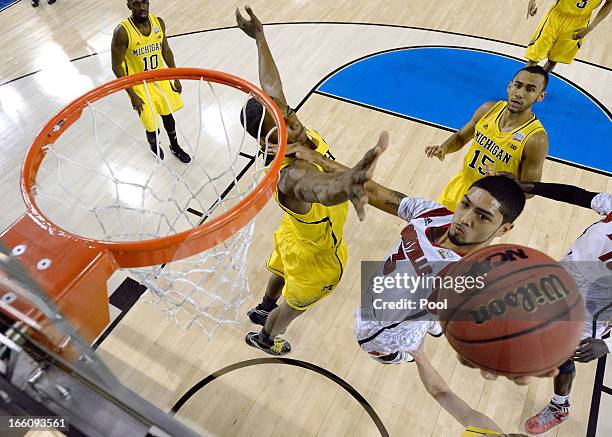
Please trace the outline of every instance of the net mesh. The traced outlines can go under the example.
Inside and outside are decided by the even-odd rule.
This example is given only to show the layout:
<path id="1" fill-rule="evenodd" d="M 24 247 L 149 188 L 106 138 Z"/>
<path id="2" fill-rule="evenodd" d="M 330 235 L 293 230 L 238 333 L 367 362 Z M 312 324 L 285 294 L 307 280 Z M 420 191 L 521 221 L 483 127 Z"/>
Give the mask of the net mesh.
<path id="1" fill-rule="evenodd" d="M 267 168 L 257 153 L 268 153 L 271 129 L 260 142 L 266 109 L 259 118 L 259 134 L 257 140 L 248 135 L 239 118 L 240 111 L 246 119 L 246 101 L 254 96 L 226 85 L 214 84 L 202 79 L 183 86 L 184 109 L 174 114 L 177 137 L 181 146 L 192 158 L 190 164 L 184 164 L 166 152 L 164 160 L 154 153 L 125 94 L 116 93 L 89 104 L 78 121 L 52 144 L 47 145 L 45 157 L 39 171 L 33 192 L 38 206 L 47 217 L 63 228 L 82 237 L 119 242 L 148 240 L 171 235 L 196 227 L 228 210 L 252 191 L 261 180 Z M 247 276 L 247 258 L 254 231 L 254 220 L 225 241 L 202 253 L 165 264 L 128 270 L 128 275 L 148 288 L 142 300 L 158 307 L 183 330 L 197 324 L 209 337 L 220 324 L 237 322 L 243 302 L 251 296 Z M 151 107 L 161 99 L 171 108 L 169 99 L 159 81 L 140 84 L 144 104 Z M 156 134 L 156 147 L 170 151 L 163 144 L 164 137 L 160 128 Z"/>

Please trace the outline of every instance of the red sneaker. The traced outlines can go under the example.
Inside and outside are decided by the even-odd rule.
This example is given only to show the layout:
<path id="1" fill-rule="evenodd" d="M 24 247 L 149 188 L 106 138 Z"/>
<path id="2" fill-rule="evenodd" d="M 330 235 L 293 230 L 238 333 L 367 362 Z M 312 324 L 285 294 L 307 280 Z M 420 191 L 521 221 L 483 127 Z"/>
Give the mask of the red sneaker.
<path id="1" fill-rule="evenodd" d="M 565 406 L 558 406 L 551 402 L 540 412 L 526 421 L 524 427 L 527 432 L 531 434 L 544 434 L 554 427 L 560 424 L 568 418 L 569 414 L 569 405 Z"/>

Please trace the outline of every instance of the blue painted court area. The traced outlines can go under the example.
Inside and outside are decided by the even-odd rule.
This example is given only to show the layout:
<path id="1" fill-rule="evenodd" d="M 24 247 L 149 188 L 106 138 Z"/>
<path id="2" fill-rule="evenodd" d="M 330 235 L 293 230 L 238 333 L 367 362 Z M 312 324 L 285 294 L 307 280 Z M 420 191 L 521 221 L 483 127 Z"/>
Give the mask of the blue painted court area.
<path id="1" fill-rule="evenodd" d="M 20 0 L 0 0 L 0 11 L 1 11 L 11 5 L 18 2 Z"/>
<path id="2" fill-rule="evenodd" d="M 318 91 L 367 105 L 454 129 L 462 128 L 482 102 L 507 99 L 507 85 L 517 71 L 524 66 L 522 62 L 498 54 L 466 49 L 429 47 L 396 50 L 372 56 L 349 65 L 332 76 L 319 87 Z M 564 80 L 551 76 L 548 88 L 548 95 L 544 101 L 534 106 L 534 111 L 548 132 L 550 146 L 549 155 L 556 158 L 612 173 L 612 122 L 604 110 L 580 90 Z"/>

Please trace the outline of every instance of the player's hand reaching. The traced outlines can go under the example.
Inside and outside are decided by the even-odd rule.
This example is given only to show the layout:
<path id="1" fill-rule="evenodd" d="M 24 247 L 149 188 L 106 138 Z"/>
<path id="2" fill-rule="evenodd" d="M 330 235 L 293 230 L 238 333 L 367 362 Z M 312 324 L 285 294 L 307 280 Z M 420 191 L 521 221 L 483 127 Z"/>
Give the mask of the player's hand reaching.
<path id="1" fill-rule="evenodd" d="M 579 40 L 584 38 L 589 32 L 590 34 L 591 29 L 588 25 L 587 27 L 580 28 L 574 31 L 572 37 L 573 40 Z"/>
<path id="2" fill-rule="evenodd" d="M 441 161 L 443 161 L 447 152 L 447 148 L 441 145 L 436 145 L 434 146 L 427 146 L 425 149 L 426 156 L 430 158 L 435 157 L 436 157 Z"/>
<path id="3" fill-rule="evenodd" d="M 537 12 L 537 7 L 536 0 L 530 0 L 528 5 L 527 18 L 535 16 Z"/>
<path id="4" fill-rule="evenodd" d="M 173 87 L 176 92 L 180 94 L 182 93 L 182 85 L 178 79 L 174 81 L 174 87 Z"/>
<path id="5" fill-rule="evenodd" d="M 130 98 L 133 109 L 135 110 L 140 114 L 142 111 L 144 105 L 144 101 L 134 92 L 130 93 L 129 94 Z"/>
<path id="6" fill-rule="evenodd" d="M 556 376 L 559 372 L 558 368 L 550 371 L 543 374 L 530 376 L 517 376 L 513 377 L 507 376 L 508 379 L 512 381 L 518 385 L 529 385 L 534 377 L 540 377 L 544 378 Z M 497 379 L 499 375 L 491 372 L 480 369 L 481 376 L 485 379 L 492 381 Z M 458 361 L 465 366 L 471 368 L 478 368 L 464 359 L 461 355 L 457 354 Z"/>
<path id="7" fill-rule="evenodd" d="M 238 27 L 246 34 L 251 38 L 256 39 L 257 35 L 263 33 L 263 25 L 257 17 L 253 12 L 250 6 L 245 6 L 246 11 L 250 18 L 250 20 L 245 19 L 240 12 L 238 7 L 236 10 L 236 19 Z"/>
<path id="8" fill-rule="evenodd" d="M 592 338 L 586 338 L 581 341 L 576 351 L 572 357 L 573 360 L 578 362 L 585 363 L 598 359 L 610 352 L 608 349 L 607 345 L 603 340 Z"/>
<path id="9" fill-rule="evenodd" d="M 368 202 L 368 196 L 366 191 L 365 184 L 372 179 L 373 174 L 377 161 L 380 156 L 388 147 L 388 132 L 382 132 L 376 146 L 367 152 L 359 163 L 351 169 L 342 173 L 343 178 L 344 190 L 355 209 L 358 215 L 359 220 L 363 221 L 365 217 L 365 206 Z"/>

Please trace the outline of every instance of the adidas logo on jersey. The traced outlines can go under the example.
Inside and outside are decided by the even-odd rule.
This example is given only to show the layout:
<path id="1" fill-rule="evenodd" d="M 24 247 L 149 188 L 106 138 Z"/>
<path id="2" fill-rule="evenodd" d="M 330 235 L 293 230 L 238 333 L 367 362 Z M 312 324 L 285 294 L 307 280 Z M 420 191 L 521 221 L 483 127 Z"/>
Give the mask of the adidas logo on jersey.
<path id="1" fill-rule="evenodd" d="M 424 219 L 424 222 L 425 226 L 426 226 L 433 222 L 433 219 L 432 219 L 428 217 Z"/>

